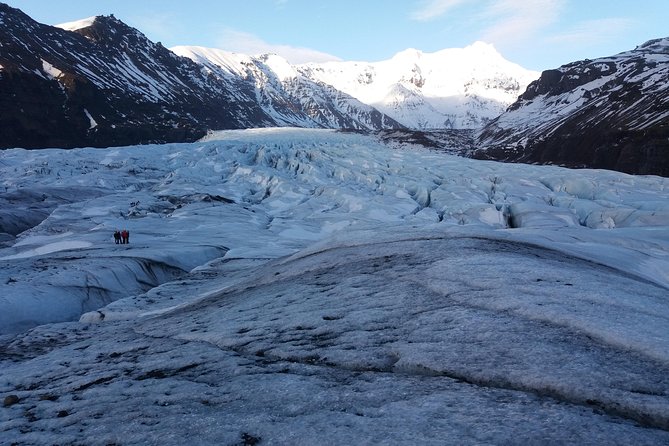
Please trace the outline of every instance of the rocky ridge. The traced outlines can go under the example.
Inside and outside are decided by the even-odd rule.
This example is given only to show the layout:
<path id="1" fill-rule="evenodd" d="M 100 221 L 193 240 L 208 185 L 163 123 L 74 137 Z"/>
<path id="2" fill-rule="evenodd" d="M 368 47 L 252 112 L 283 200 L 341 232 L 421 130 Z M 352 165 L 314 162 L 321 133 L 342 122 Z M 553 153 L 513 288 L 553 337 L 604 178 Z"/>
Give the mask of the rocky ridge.
<path id="1" fill-rule="evenodd" d="M 669 38 L 651 40 L 635 49 L 614 56 L 571 63 L 554 70 L 544 71 L 538 80 L 530 84 L 525 93 L 503 114 L 484 127 L 478 138 L 479 149 L 473 155 L 478 158 L 545 164 L 558 164 L 570 167 L 604 168 L 636 174 L 669 175 L 669 67 Z"/>

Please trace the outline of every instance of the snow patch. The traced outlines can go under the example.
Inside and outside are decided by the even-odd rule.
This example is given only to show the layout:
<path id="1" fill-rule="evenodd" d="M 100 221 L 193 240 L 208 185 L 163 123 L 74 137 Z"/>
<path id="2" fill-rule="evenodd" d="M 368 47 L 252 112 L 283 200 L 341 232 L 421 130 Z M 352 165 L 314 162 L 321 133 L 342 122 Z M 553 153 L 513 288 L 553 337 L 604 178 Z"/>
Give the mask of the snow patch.
<path id="1" fill-rule="evenodd" d="M 89 126 L 89 130 L 94 128 L 98 125 L 94 118 L 92 116 L 87 109 L 84 108 L 84 112 L 86 116 L 89 120 L 90 125 Z"/>
<path id="2" fill-rule="evenodd" d="M 53 65 L 46 61 L 42 59 L 42 70 L 49 78 L 54 79 L 58 79 L 63 73 L 62 71 L 54 67 Z"/>
<path id="3" fill-rule="evenodd" d="M 74 31 L 92 26 L 96 20 L 96 16 L 92 16 L 87 18 L 69 22 L 58 24 L 53 26 L 69 31 Z"/>

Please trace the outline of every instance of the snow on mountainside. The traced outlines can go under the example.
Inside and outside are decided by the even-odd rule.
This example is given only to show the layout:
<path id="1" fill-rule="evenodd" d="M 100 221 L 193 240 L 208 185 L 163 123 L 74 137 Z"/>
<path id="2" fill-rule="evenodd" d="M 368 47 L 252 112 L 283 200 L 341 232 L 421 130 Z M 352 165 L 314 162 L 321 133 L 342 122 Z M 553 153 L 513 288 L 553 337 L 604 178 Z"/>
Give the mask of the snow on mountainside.
<path id="1" fill-rule="evenodd" d="M 161 45 L 149 41 L 142 33 L 111 16 L 101 16 L 63 25 L 70 30 L 40 24 L 18 10 L 0 3 L 0 42 L 0 64 L 3 68 L 0 78 L 0 131 L 0 147 L 68 147 L 88 145 L 104 146 L 143 142 L 193 140 L 212 128 L 234 128 L 274 124 L 260 109 L 249 91 L 229 86 L 203 75 L 199 66 L 188 59 L 178 57 Z"/>
<path id="2" fill-rule="evenodd" d="M 365 62 L 333 62 L 299 65 L 297 70 L 310 78 L 329 84 L 390 116 L 407 127 L 415 129 L 466 128 L 478 127 L 502 113 L 525 89 L 530 82 L 538 78 L 539 73 L 527 70 L 504 59 L 491 45 L 479 41 L 465 48 L 446 49 L 433 53 L 425 53 L 411 48 L 399 53 L 389 60 L 371 63 Z"/>
<path id="3" fill-rule="evenodd" d="M 613 169 L 632 173 L 669 175 L 669 37 L 648 42 L 632 50 L 608 57 L 571 63 L 554 70 L 545 71 L 507 111 L 484 128 L 478 140 L 484 148 L 478 151 L 476 156 L 483 158 L 525 162 L 552 163 L 575 167 L 583 166 Z"/>
<path id="4" fill-rule="evenodd" d="M 96 16 L 92 16 L 87 18 L 69 22 L 58 24 L 54 26 L 68 31 L 75 31 L 93 26 L 96 20 Z"/>
<path id="5" fill-rule="evenodd" d="M 669 440 L 669 238 L 669 179 L 600 171 L 479 161 L 422 150 L 390 149 L 371 136 L 327 130 L 260 129 L 218 132 L 197 143 L 122 147 L 114 150 L 85 149 L 0 152 L 0 225 L 0 376 L 0 439 L 21 444 L 377 444 L 667 444 Z M 130 245 L 114 245 L 111 234 L 115 228 L 130 229 Z"/>
<path id="6" fill-rule="evenodd" d="M 365 130 L 395 129 L 403 126 L 370 106 L 326 84 L 307 78 L 283 58 L 272 54 L 254 57 L 214 49 L 199 47 L 179 46 L 170 49 L 178 55 L 187 57 L 204 66 L 207 74 L 232 82 L 240 81 L 253 87 L 256 93 L 256 100 L 267 114 L 280 126 L 297 126 L 311 128 L 339 128 Z"/>

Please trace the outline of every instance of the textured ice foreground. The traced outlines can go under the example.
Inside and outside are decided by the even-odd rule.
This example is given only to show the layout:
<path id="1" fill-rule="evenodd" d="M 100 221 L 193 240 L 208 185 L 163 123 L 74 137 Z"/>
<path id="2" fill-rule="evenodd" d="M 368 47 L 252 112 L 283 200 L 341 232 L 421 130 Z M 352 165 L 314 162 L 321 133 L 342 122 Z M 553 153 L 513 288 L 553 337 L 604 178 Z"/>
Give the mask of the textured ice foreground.
<path id="1" fill-rule="evenodd" d="M 104 150 L 6 151 L 0 157 L 4 193 L 3 228 L 15 227 L 28 217 L 44 222 L 15 238 L 9 234 L 0 255 L 0 328 L 7 334 L 36 323 L 65 320 L 103 321 L 52 324 L 0 338 L 0 396 L 17 395 L 19 402 L 0 410 L 0 438 L 23 443 L 160 444 L 238 444 L 260 440 L 268 444 L 538 444 L 661 444 L 669 442 L 669 239 L 669 181 L 656 177 L 633 177 L 619 173 L 488 163 L 420 151 L 391 150 L 364 136 L 287 129 L 222 133 L 210 142 Z M 114 245 L 110 235 L 116 227 L 131 229 L 131 245 Z"/>

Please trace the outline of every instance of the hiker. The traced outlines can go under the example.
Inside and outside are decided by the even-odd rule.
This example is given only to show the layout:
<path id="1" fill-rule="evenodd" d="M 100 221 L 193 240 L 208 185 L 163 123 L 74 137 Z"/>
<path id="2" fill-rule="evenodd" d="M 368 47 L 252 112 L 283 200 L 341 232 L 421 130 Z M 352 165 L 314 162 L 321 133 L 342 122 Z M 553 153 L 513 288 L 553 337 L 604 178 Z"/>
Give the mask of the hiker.
<path id="1" fill-rule="evenodd" d="M 128 244 L 129 242 L 129 233 L 128 231 L 124 229 L 125 230 L 121 231 L 121 239 L 122 239 L 121 243 L 124 244 Z"/>
<path id="2" fill-rule="evenodd" d="M 120 231 L 116 230 L 113 235 L 114 237 L 115 243 L 118 244 L 121 242 L 121 235 Z"/>

